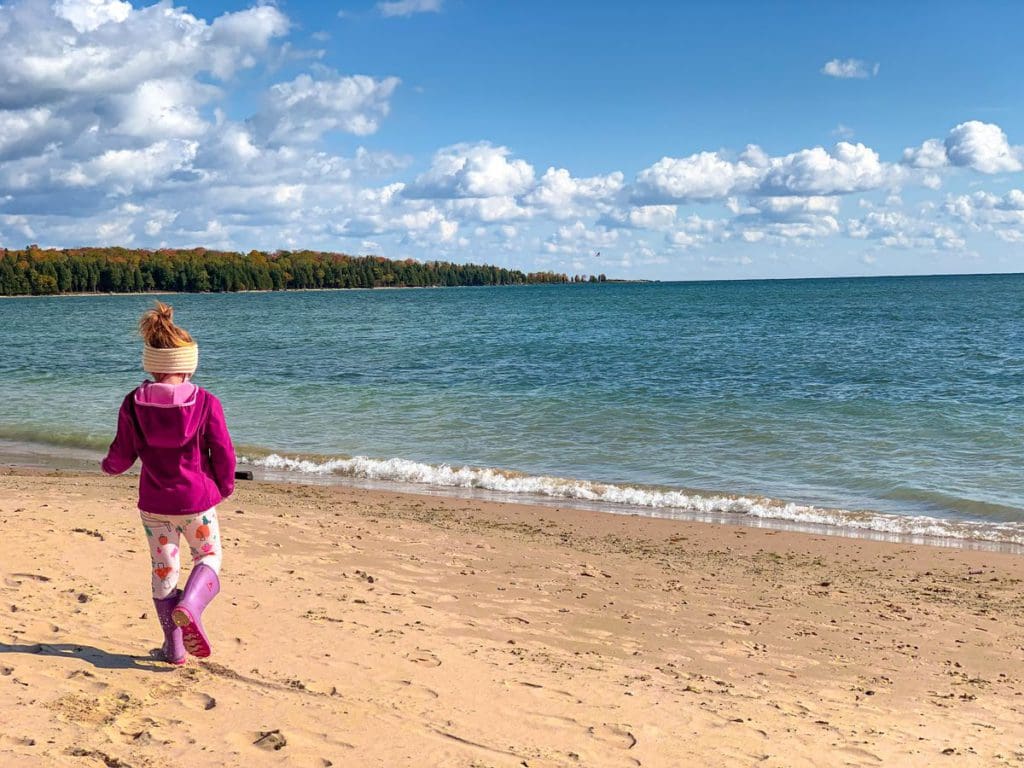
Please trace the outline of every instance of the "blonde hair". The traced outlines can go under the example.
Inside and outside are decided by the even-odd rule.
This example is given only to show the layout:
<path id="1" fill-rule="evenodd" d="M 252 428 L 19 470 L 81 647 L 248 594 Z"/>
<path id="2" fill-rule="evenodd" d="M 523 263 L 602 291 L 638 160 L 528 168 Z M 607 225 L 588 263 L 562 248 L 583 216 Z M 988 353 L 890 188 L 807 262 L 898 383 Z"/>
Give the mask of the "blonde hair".
<path id="1" fill-rule="evenodd" d="M 157 301 L 152 309 L 147 310 L 142 316 L 139 322 L 139 333 L 147 346 L 157 349 L 168 349 L 186 346 L 194 343 L 192 336 L 184 329 L 176 325 L 173 321 L 173 308 L 169 305 Z"/>

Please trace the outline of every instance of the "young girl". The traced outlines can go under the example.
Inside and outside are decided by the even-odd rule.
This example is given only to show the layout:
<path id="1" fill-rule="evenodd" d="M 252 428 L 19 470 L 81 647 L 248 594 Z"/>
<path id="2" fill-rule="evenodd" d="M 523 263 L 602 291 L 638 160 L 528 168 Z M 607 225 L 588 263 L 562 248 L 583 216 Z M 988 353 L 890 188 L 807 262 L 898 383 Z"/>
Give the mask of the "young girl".
<path id="1" fill-rule="evenodd" d="M 144 312 L 138 327 L 143 340 L 143 369 L 152 374 L 154 381 L 146 381 L 126 396 L 119 411 L 117 433 L 101 466 L 107 474 L 120 474 L 130 468 L 138 457 L 142 461 L 138 505 L 151 552 L 153 601 L 164 635 L 162 651 L 165 660 L 176 665 L 185 664 L 186 651 L 198 657 L 208 657 L 212 650 L 201 620 L 203 610 L 218 592 L 222 550 L 215 505 L 232 493 L 234 487 L 235 455 L 220 401 L 212 394 L 189 381 L 198 364 L 198 346 L 188 332 L 173 323 L 173 308 L 157 301 L 155 308 Z M 177 589 L 180 570 L 179 540 L 184 533 L 194 564 L 184 590 Z"/>

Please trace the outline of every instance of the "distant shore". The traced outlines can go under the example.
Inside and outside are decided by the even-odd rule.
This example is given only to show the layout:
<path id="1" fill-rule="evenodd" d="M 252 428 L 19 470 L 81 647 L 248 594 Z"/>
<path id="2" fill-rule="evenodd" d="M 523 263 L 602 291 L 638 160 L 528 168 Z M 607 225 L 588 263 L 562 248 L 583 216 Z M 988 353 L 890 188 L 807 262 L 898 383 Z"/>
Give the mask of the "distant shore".
<path id="1" fill-rule="evenodd" d="M 130 296 L 250 294 L 328 293 L 347 292 L 372 292 L 410 290 L 512 288 L 531 288 L 555 285 L 570 286 L 591 286 L 597 284 L 655 284 L 661 282 L 657 280 L 646 280 L 608 279 L 599 283 L 584 282 L 515 284 L 472 286 L 446 286 L 442 285 L 422 286 L 394 286 L 335 288 L 297 288 L 261 290 L 251 289 L 232 291 L 171 291 L 159 290 L 139 292 L 72 292 L 48 294 L 24 294 L 12 295 L 0 294 L 0 299 L 46 298 L 63 297 L 97 297 Z"/>

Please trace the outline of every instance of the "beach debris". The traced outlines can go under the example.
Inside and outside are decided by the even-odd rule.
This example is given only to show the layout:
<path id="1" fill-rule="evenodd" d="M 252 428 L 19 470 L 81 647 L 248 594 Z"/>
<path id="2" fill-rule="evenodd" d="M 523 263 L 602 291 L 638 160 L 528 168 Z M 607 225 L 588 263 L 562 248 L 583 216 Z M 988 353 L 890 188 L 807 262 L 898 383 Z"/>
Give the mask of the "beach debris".
<path id="1" fill-rule="evenodd" d="M 106 540 L 105 539 L 104 535 L 98 531 L 84 528 L 74 528 L 71 532 L 81 533 L 97 538 L 102 541 Z"/>
<path id="2" fill-rule="evenodd" d="M 258 737 L 252 744 L 261 748 L 276 751 L 283 749 L 287 744 L 287 739 L 278 728 L 270 731 L 260 731 Z"/>

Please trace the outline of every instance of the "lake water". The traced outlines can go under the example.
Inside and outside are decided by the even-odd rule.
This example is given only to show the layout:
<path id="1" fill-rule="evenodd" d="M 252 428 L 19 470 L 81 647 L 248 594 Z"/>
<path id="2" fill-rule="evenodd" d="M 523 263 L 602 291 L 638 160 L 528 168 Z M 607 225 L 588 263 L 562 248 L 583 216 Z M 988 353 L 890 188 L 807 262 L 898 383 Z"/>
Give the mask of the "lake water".
<path id="1" fill-rule="evenodd" d="M 164 296 L 176 307 L 176 319 L 200 341 L 201 361 L 196 381 L 222 398 L 238 452 L 261 469 L 332 480 L 370 479 L 445 488 L 470 487 L 677 516 L 707 515 L 827 524 L 878 532 L 1024 543 L 1024 275 L 549 286 Z M 142 379 L 136 323 L 152 296 L 89 296 L 0 300 L 1 448 L 10 455 L 33 451 L 58 457 L 75 449 L 103 449 L 112 437 L 119 400 Z"/>

